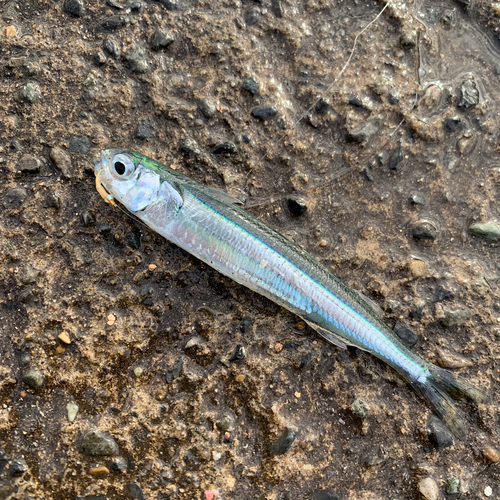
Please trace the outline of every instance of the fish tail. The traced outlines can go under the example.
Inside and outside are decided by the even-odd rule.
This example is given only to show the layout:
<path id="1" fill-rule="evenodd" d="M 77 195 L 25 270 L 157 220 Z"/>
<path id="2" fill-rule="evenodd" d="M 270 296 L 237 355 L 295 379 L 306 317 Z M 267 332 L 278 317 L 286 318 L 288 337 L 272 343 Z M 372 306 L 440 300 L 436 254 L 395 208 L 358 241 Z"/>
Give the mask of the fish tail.
<path id="1" fill-rule="evenodd" d="M 428 371 L 428 375 L 425 381 L 413 381 L 412 384 L 418 392 L 430 403 L 436 414 L 440 417 L 451 432 L 460 440 L 464 440 L 466 436 L 467 426 L 463 415 L 451 400 L 450 396 L 457 398 L 466 398 L 477 404 L 487 401 L 487 395 L 474 386 L 450 372 L 434 365 L 430 363 L 426 363 L 426 367 Z"/>

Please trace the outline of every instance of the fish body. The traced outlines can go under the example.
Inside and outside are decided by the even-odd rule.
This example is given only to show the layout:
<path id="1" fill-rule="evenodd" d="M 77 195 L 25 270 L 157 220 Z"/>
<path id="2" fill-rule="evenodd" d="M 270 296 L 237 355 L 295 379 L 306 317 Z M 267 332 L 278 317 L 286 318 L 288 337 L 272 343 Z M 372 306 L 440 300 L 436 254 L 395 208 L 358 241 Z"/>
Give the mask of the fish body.
<path id="1" fill-rule="evenodd" d="M 355 346 L 376 356 L 398 371 L 430 402 L 437 413 L 457 436 L 463 437 L 465 432 L 464 422 L 446 393 L 479 401 L 484 398 L 480 391 L 446 371 L 429 363 L 404 346 L 366 300 L 357 292 L 343 283 L 309 254 L 241 208 L 238 201 L 223 192 L 203 186 L 172 169 L 131 150 L 111 149 L 103 151 L 100 161 L 95 163 L 96 185 L 103 198 L 113 202 L 117 200 L 152 229 L 225 275 L 268 298 L 301 317 L 326 340 L 342 347 Z"/>

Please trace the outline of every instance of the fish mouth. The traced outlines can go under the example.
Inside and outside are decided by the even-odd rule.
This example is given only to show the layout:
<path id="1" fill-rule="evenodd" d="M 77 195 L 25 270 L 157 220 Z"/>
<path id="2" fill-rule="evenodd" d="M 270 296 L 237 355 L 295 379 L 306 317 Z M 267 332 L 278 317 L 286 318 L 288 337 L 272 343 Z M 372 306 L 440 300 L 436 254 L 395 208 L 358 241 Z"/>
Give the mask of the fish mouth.
<path id="1" fill-rule="evenodd" d="M 102 160 L 94 159 L 94 171 L 96 178 L 96 189 L 106 203 L 109 203 L 116 206 L 113 195 L 108 191 L 102 181 L 102 176 L 105 172 L 105 170 L 100 161 Z"/>

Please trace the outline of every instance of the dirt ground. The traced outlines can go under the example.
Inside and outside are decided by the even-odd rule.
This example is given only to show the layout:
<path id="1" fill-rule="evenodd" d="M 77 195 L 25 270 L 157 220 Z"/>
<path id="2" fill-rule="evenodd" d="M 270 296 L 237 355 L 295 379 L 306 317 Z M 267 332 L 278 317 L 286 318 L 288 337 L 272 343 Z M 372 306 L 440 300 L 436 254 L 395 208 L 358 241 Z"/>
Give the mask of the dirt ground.
<path id="1" fill-rule="evenodd" d="M 0 1 L 0 499 L 212 499 L 324 500 L 500 499 L 499 441 L 500 335 L 499 243 L 500 123 L 500 4 L 485 1 L 419 0 L 265 0 L 259 1 L 129 0 Z M 432 418 L 430 409 L 398 374 L 368 354 L 327 345 L 292 314 L 225 278 L 101 200 L 94 187 L 93 160 L 104 147 L 127 147 L 151 156 L 208 185 L 224 189 L 241 200 L 258 217 L 306 249 L 344 281 L 376 302 L 390 327 L 409 328 L 416 334 L 414 350 L 426 359 L 447 366 L 490 394 L 490 402 L 476 406 L 459 402 L 470 426 L 466 441 L 453 440 Z"/>

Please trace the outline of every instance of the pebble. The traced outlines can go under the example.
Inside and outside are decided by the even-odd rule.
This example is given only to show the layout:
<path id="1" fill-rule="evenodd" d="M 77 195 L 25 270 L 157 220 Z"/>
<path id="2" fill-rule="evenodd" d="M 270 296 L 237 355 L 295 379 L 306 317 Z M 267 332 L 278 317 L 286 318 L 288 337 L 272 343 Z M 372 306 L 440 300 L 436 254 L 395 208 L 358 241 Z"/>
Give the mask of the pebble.
<path id="1" fill-rule="evenodd" d="M 106 39 L 103 44 L 103 48 L 104 52 L 114 58 L 118 58 L 120 54 L 120 51 L 117 45 L 114 40 L 110 39 Z"/>
<path id="2" fill-rule="evenodd" d="M 443 325 L 448 327 L 462 324 L 468 320 L 472 315 L 471 309 L 459 309 L 453 310 L 444 308 L 438 309 L 439 304 L 436 308 L 436 315 Z"/>
<path id="3" fill-rule="evenodd" d="M 315 492 L 314 492 L 312 496 L 312 500 L 341 500 L 340 496 L 327 490 L 320 490 Z"/>
<path id="4" fill-rule="evenodd" d="M 25 288 L 25 289 L 21 291 L 18 298 L 20 302 L 24 304 L 28 304 L 29 303 L 35 299 L 35 297 L 34 293 L 31 288 Z"/>
<path id="5" fill-rule="evenodd" d="M 157 29 L 153 34 L 150 40 L 150 46 L 152 50 L 157 51 L 164 49 L 171 45 L 174 41 L 173 37 Z"/>
<path id="6" fill-rule="evenodd" d="M 246 10 L 244 17 L 245 22 L 247 26 L 251 26 L 256 25 L 259 21 L 261 12 L 259 8 L 260 7 L 252 6 Z"/>
<path id="7" fill-rule="evenodd" d="M 109 435 L 97 430 L 89 430 L 84 433 L 82 444 L 82 449 L 83 453 L 93 456 L 104 456 L 117 454 L 119 450 L 118 446 L 115 440 Z"/>
<path id="8" fill-rule="evenodd" d="M 77 415 L 79 410 L 79 406 L 75 403 L 69 403 L 66 405 L 68 420 L 69 422 L 73 422 L 75 419 Z"/>
<path id="9" fill-rule="evenodd" d="M 351 407 L 351 411 L 358 417 L 363 419 L 367 417 L 370 411 L 370 408 L 368 404 L 363 400 L 359 398 L 358 398 L 352 403 Z"/>
<path id="10" fill-rule="evenodd" d="M 144 494 L 142 488 L 133 480 L 131 480 L 128 485 L 128 490 L 130 498 L 137 500 L 144 500 Z"/>
<path id="11" fill-rule="evenodd" d="M 42 372 L 36 369 L 29 369 L 24 373 L 23 377 L 23 381 L 30 386 L 34 388 L 38 388 L 42 386 L 44 383 L 44 378 Z"/>
<path id="12" fill-rule="evenodd" d="M 95 224 L 96 222 L 96 218 L 93 212 L 89 210 L 84 210 L 80 215 L 82 223 L 86 226 L 91 226 Z"/>
<path id="13" fill-rule="evenodd" d="M 500 458 L 499 453 L 497 450 L 492 447 L 488 445 L 487 445 L 483 448 L 482 452 L 483 456 L 488 460 L 495 463 L 499 462 Z"/>
<path id="14" fill-rule="evenodd" d="M 19 208 L 23 203 L 27 197 L 27 190 L 22 187 L 14 187 L 7 190 L 3 200 L 3 204 L 5 208 Z"/>
<path id="15" fill-rule="evenodd" d="M 490 221 L 486 222 L 480 223 L 474 223 L 469 226 L 469 230 L 472 234 L 483 237 L 490 240 L 495 241 L 500 239 L 500 224 Z"/>
<path id="16" fill-rule="evenodd" d="M 269 449 L 270 454 L 275 455 L 280 455 L 286 453 L 290 449 L 298 434 L 298 432 L 293 430 L 285 430 L 281 436 L 277 440 L 270 444 Z"/>
<path id="17" fill-rule="evenodd" d="M 184 7 L 183 6 L 180 1 L 181 0 L 160 0 L 160 3 L 169 11 L 173 11 L 180 10 Z"/>
<path id="18" fill-rule="evenodd" d="M 460 482 L 458 477 L 452 475 L 447 478 L 447 483 L 446 492 L 449 494 L 456 494 L 459 492 L 458 489 Z"/>
<path id="19" fill-rule="evenodd" d="M 179 358 L 173 365 L 171 368 L 167 369 L 166 374 L 166 382 L 170 384 L 171 383 L 180 376 L 181 372 L 182 373 L 184 362 L 182 358 Z"/>
<path id="20" fill-rule="evenodd" d="M 409 271 L 411 276 L 416 278 L 421 277 L 424 275 L 426 267 L 425 262 L 421 260 L 414 259 L 414 260 L 409 261 L 408 265 Z"/>
<path id="21" fill-rule="evenodd" d="M 313 354 L 313 352 L 309 352 L 307 353 L 301 357 L 299 366 L 301 370 L 302 369 L 306 368 L 312 358 Z"/>
<path id="22" fill-rule="evenodd" d="M 28 471 L 28 466 L 24 458 L 19 458 L 21 459 L 17 459 L 12 462 L 9 469 L 9 473 L 14 476 L 18 476 Z"/>
<path id="23" fill-rule="evenodd" d="M 402 161 L 403 159 L 402 148 L 402 144 L 400 140 L 398 143 L 398 147 L 391 153 L 388 159 L 387 165 L 390 170 L 394 170 L 395 171 L 400 170 L 403 165 Z"/>
<path id="24" fill-rule="evenodd" d="M 347 142 L 362 144 L 362 143 L 366 143 L 378 132 L 381 123 L 380 119 L 376 118 L 364 123 L 360 126 L 348 133 L 346 138 Z"/>
<path id="25" fill-rule="evenodd" d="M 298 217 L 304 215 L 307 211 L 307 206 L 304 201 L 300 198 L 289 198 L 287 201 L 287 205 L 288 209 L 290 212 L 294 217 Z"/>
<path id="26" fill-rule="evenodd" d="M 433 300 L 434 303 L 442 302 L 443 301 L 453 298 L 455 294 L 452 290 L 445 289 L 445 288 L 441 286 L 437 286 L 435 290 Z"/>
<path id="27" fill-rule="evenodd" d="M 38 158 L 34 156 L 30 155 L 25 155 L 20 158 L 17 164 L 17 170 L 22 173 L 31 174 L 36 174 L 40 172 L 41 164 L 42 166 L 42 161 Z"/>
<path id="28" fill-rule="evenodd" d="M 418 339 L 417 335 L 406 323 L 402 322 L 397 322 L 394 327 L 394 331 L 396 334 L 403 342 L 407 347 L 412 348 L 416 343 Z"/>
<path id="29" fill-rule="evenodd" d="M 461 121 L 459 118 L 455 117 L 453 118 L 445 119 L 443 123 L 443 125 L 446 131 L 450 132 L 454 132 L 458 127 L 460 125 Z"/>
<path id="30" fill-rule="evenodd" d="M 83 13 L 84 9 L 84 5 L 82 0 L 65 0 L 64 5 L 63 7 L 65 12 L 75 17 L 80 17 Z"/>
<path id="31" fill-rule="evenodd" d="M 59 196 L 55 193 L 51 191 L 50 190 L 45 198 L 45 203 L 47 208 L 53 208 L 57 209 L 61 208 L 61 200 Z"/>
<path id="32" fill-rule="evenodd" d="M 141 231 L 138 230 L 127 233 L 124 238 L 125 243 L 130 247 L 137 250 L 141 248 L 142 242 L 142 236 Z"/>
<path id="33" fill-rule="evenodd" d="M 138 367 L 134 368 L 134 374 L 136 377 L 140 377 L 144 372 L 143 368 L 141 367 Z"/>
<path id="34" fill-rule="evenodd" d="M 276 107 L 272 106 L 261 106 L 256 108 L 255 108 L 251 111 L 251 115 L 255 118 L 262 120 L 266 120 L 275 116 L 278 112 Z"/>
<path id="35" fill-rule="evenodd" d="M 205 99 L 202 99 L 198 101 L 197 105 L 199 110 L 203 116 L 207 119 L 209 119 L 213 117 L 216 113 L 217 109 L 216 104 L 209 100 Z"/>
<path id="36" fill-rule="evenodd" d="M 126 23 L 122 18 L 118 17 L 113 17 L 105 20 L 100 26 L 101 30 L 107 32 L 112 32 L 117 30 L 123 27 Z"/>
<path id="37" fill-rule="evenodd" d="M 150 119 L 142 119 L 136 129 L 134 134 L 136 138 L 141 140 L 145 140 L 149 139 L 155 135 L 156 130 L 155 123 Z"/>
<path id="38" fill-rule="evenodd" d="M 484 494 L 486 497 L 490 497 L 493 493 L 493 491 L 491 487 L 490 486 L 486 486 L 484 490 Z"/>
<path id="39" fill-rule="evenodd" d="M 236 148 L 234 144 L 232 143 L 222 143 L 215 146 L 212 151 L 215 154 L 229 154 L 234 153 L 234 152 Z"/>
<path id="40" fill-rule="evenodd" d="M 33 104 L 40 100 L 42 96 L 41 90 L 38 84 L 29 82 L 25 86 L 24 85 L 20 91 L 20 97 L 26 102 Z"/>
<path id="41" fill-rule="evenodd" d="M 473 362 L 462 356 L 458 354 L 450 352 L 446 350 L 441 348 L 437 348 L 436 351 L 438 355 L 438 364 L 444 368 L 455 369 L 472 366 Z"/>
<path id="42" fill-rule="evenodd" d="M 196 158 L 200 156 L 201 156 L 201 152 L 196 141 L 190 138 L 186 138 L 186 139 L 182 145 L 180 146 L 179 150 L 182 155 L 186 157 Z"/>
<path id="43" fill-rule="evenodd" d="M 71 339 L 69 335 L 66 331 L 64 331 L 58 335 L 58 338 L 63 342 L 68 345 L 71 344 Z"/>
<path id="44" fill-rule="evenodd" d="M 259 90 L 259 84 L 255 77 L 250 77 L 243 81 L 242 87 L 243 89 L 253 95 L 257 94 Z"/>
<path id="45" fill-rule="evenodd" d="M 110 326 L 114 325 L 114 322 L 115 324 L 117 318 L 116 317 L 114 314 L 111 313 L 107 315 L 107 325 Z"/>
<path id="46" fill-rule="evenodd" d="M 102 50 L 98 50 L 94 55 L 93 59 L 94 63 L 98 66 L 101 66 L 105 64 L 107 59 L 106 56 Z"/>
<path id="47" fill-rule="evenodd" d="M 360 97 L 356 95 L 352 95 L 348 100 L 348 103 L 356 107 L 363 107 L 363 103 Z"/>
<path id="48" fill-rule="evenodd" d="M 89 470 L 89 474 L 93 476 L 97 476 L 106 475 L 110 473 L 109 469 L 105 466 L 96 466 L 98 467 L 94 467 Z"/>
<path id="49" fill-rule="evenodd" d="M 454 444 L 453 436 L 442 421 L 433 415 L 430 415 L 428 419 L 427 426 L 427 432 L 428 438 L 430 442 L 437 450 L 441 450 L 449 447 Z"/>
<path id="50" fill-rule="evenodd" d="M 388 100 L 389 104 L 394 105 L 398 104 L 400 100 L 400 96 L 397 92 L 393 91 L 392 91 L 388 93 Z"/>
<path id="51" fill-rule="evenodd" d="M 438 233 L 437 228 L 432 222 L 426 221 L 419 221 L 413 226 L 412 233 L 413 238 L 421 240 L 428 240 L 432 241 L 436 239 Z"/>
<path id="52" fill-rule="evenodd" d="M 235 348 L 230 358 L 229 359 L 230 362 L 240 361 L 244 360 L 246 356 L 246 352 L 244 347 L 240 344 L 238 344 Z"/>
<path id="53" fill-rule="evenodd" d="M 86 136 L 72 136 L 70 140 L 69 147 L 70 151 L 74 153 L 81 154 L 87 154 L 89 151 L 91 146 L 89 138 Z"/>
<path id="54" fill-rule="evenodd" d="M 130 49 L 125 55 L 125 58 L 129 64 L 132 71 L 139 73 L 145 73 L 149 71 L 149 64 L 146 58 L 145 52 L 143 48 L 136 46 Z"/>
<path id="55" fill-rule="evenodd" d="M 220 422 L 217 423 L 217 427 L 220 431 L 225 432 L 230 432 L 234 430 L 235 428 L 235 423 L 234 419 L 230 416 L 229 415 L 225 415 L 221 418 Z"/>
<path id="56" fill-rule="evenodd" d="M 467 110 L 472 108 L 479 104 L 479 92 L 473 79 L 468 79 L 461 83 L 459 94 L 460 92 L 460 98 L 458 103 L 458 107 Z"/>
<path id="57" fill-rule="evenodd" d="M 127 462 L 124 457 L 118 456 L 117 456 L 112 458 L 112 459 L 109 463 L 109 468 L 114 471 L 119 472 L 125 471 L 127 468 Z"/>
<path id="58" fill-rule="evenodd" d="M 50 152 L 50 157 L 56 166 L 61 172 L 66 179 L 71 179 L 74 175 L 73 167 L 72 165 L 70 156 L 65 151 L 58 147 L 53 147 Z"/>
<path id="59" fill-rule="evenodd" d="M 436 482 L 433 478 L 429 477 L 425 477 L 420 480 L 418 484 L 418 489 L 421 494 L 425 500 L 438 500 L 439 496 L 439 491 L 438 486 Z"/>
<path id="60" fill-rule="evenodd" d="M 434 109 L 437 105 L 441 97 L 442 91 L 438 86 L 434 85 L 429 85 L 426 89 L 419 103 L 420 106 L 430 109 Z"/>
<path id="61" fill-rule="evenodd" d="M 21 283 L 25 285 L 35 283 L 37 279 L 41 272 L 28 265 L 21 273 L 19 277 Z"/>

